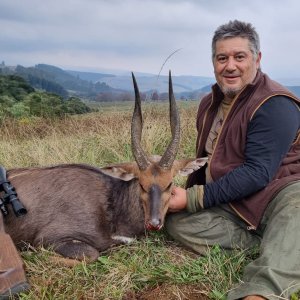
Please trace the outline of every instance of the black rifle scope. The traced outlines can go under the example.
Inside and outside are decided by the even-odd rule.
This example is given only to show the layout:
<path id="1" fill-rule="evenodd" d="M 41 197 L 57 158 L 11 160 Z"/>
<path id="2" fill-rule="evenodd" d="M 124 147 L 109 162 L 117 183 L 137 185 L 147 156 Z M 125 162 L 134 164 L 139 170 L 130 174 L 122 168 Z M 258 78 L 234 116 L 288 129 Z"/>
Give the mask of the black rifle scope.
<path id="1" fill-rule="evenodd" d="M 24 216 L 27 212 L 26 208 L 23 205 L 18 198 L 15 189 L 11 184 L 6 178 L 6 171 L 4 167 L 0 166 L 0 188 L 4 193 L 4 195 L 2 199 L 0 199 L 0 208 L 4 216 L 8 214 L 8 210 L 7 210 L 5 205 L 7 204 L 11 204 L 14 212 L 17 217 Z"/>

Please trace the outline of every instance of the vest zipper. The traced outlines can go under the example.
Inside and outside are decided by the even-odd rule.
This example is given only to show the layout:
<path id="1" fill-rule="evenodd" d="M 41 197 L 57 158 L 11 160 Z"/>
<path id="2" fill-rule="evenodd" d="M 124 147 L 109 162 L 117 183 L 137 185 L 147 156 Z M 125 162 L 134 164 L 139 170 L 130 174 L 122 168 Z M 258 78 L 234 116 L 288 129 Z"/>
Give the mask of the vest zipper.
<path id="1" fill-rule="evenodd" d="M 256 227 L 247 220 L 244 216 L 240 214 L 238 210 L 236 210 L 234 206 L 230 203 L 228 203 L 229 205 L 240 218 L 245 221 L 248 225 L 246 228 L 250 231 L 251 230 L 255 230 L 258 228 Z"/>

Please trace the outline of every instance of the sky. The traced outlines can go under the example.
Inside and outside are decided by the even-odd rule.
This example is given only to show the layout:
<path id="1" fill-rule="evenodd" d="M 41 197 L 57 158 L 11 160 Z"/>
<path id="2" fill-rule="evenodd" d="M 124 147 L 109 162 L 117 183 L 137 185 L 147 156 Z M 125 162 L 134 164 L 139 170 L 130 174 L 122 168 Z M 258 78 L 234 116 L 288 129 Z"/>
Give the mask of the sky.
<path id="1" fill-rule="evenodd" d="M 235 19 L 252 23 L 260 35 L 262 56 L 262 70 L 274 78 L 300 78 L 300 0 L 294 0 L 146 0 L 0 0 L 0 62 L 4 61 L 6 65 L 22 65 L 26 67 L 42 63 L 54 65 L 63 69 L 98 72 L 104 69 L 120 70 L 158 74 L 166 74 L 170 68 L 175 75 L 214 76 L 211 61 L 211 40 L 214 32 L 218 26 Z"/>

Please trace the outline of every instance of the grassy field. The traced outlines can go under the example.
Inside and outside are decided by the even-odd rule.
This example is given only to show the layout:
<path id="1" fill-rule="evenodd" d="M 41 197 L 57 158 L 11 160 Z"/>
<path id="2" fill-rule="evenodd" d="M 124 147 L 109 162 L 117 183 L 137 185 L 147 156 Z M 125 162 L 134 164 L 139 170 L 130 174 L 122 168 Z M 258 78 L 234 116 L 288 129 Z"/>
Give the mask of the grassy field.
<path id="1" fill-rule="evenodd" d="M 182 248 L 168 237 L 163 230 L 158 233 L 148 233 L 145 237 L 130 244 L 111 249 L 100 256 L 97 262 L 90 264 L 84 262 L 67 266 L 56 260 L 57 255 L 48 249 L 35 249 L 29 246 L 27 251 L 22 253 L 28 278 L 32 287 L 31 292 L 27 295 L 22 295 L 20 299 L 56 299 L 125 299 L 154 299 L 158 300 L 179 299 L 226 299 L 225 295 L 234 282 L 238 281 L 245 265 L 256 254 L 247 252 L 237 251 L 226 253 L 216 246 L 210 250 L 206 257 L 201 257 Z M 63 120 L 25 119 L 14 121 L 8 120 L 1 125 L 0 148 L 0 163 L 7 168 L 31 166 L 41 166 L 65 163 L 85 163 L 97 166 L 103 166 L 110 163 L 128 161 L 132 160 L 130 141 L 130 125 L 133 102 L 120 105 L 103 106 L 98 113 L 68 118 Z M 168 107 L 161 103 L 143 103 L 144 117 L 144 127 L 142 143 L 147 153 L 162 154 L 170 139 Z M 178 158 L 194 156 L 196 135 L 195 122 L 197 102 L 180 102 L 180 109 L 182 137 Z M 175 177 L 176 183 L 182 185 L 185 180 Z"/>

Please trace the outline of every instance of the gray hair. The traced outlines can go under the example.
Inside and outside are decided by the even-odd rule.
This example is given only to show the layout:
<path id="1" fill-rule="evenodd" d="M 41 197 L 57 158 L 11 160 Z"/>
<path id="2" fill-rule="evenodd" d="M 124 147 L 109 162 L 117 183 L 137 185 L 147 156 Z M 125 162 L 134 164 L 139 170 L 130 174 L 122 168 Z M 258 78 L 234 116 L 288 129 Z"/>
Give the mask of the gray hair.
<path id="1" fill-rule="evenodd" d="M 257 57 L 260 51 L 260 45 L 259 36 L 252 24 L 243 22 L 242 21 L 234 20 L 235 21 L 230 21 L 226 24 L 219 26 L 215 32 L 212 41 L 212 59 L 214 59 L 216 51 L 216 42 L 223 39 L 237 37 L 247 38 L 249 41 L 250 50 L 253 54 L 256 58 Z"/>

